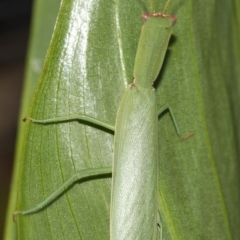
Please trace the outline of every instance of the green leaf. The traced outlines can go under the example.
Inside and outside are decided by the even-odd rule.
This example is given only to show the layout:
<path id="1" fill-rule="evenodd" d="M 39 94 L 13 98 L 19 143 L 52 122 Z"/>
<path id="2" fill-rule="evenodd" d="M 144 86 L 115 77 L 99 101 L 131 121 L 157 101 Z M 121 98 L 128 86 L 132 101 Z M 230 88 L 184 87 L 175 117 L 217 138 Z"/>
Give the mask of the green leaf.
<path id="1" fill-rule="evenodd" d="M 240 197 L 239 186 L 239 149 L 237 148 L 240 138 L 238 123 L 239 117 L 236 106 L 239 102 L 239 68 L 240 58 L 235 49 L 239 49 L 238 33 L 239 19 L 235 9 L 234 1 L 189 1 L 171 1 L 167 12 L 175 14 L 178 18 L 161 73 L 156 84 L 159 107 L 167 102 L 171 105 L 183 135 L 193 130 L 194 136 L 184 141 L 179 140 L 168 112 L 159 119 L 159 207 L 161 214 L 164 239 L 238 239 L 240 219 L 239 208 Z M 148 1 L 101 1 L 63 0 L 52 40 L 41 77 L 34 97 L 29 115 L 34 118 L 41 119 L 77 113 L 83 113 L 114 125 L 119 103 L 125 87 L 132 82 L 133 65 L 142 23 L 140 17 L 142 13 L 151 10 Z M 36 206 L 78 170 L 93 167 L 111 166 L 113 159 L 113 134 L 81 122 L 76 121 L 44 125 L 28 122 L 19 181 L 17 209 L 24 210 Z M 25 216 L 18 216 L 17 222 L 19 239 L 109 239 L 109 222 L 111 179 L 94 179 L 76 183 L 55 201 L 38 213 Z M 162 10 L 164 3 L 155 2 L 157 10 Z"/>
<path id="2" fill-rule="evenodd" d="M 20 115 L 19 118 L 19 126 L 18 130 L 17 143 L 15 155 L 15 161 L 13 174 L 11 186 L 11 189 L 6 218 L 4 238 L 6 240 L 16 240 L 16 225 L 13 221 L 12 216 L 13 213 L 16 209 L 17 193 L 18 183 L 18 175 L 19 171 L 23 145 L 24 137 L 25 126 L 22 122 L 23 117 L 25 117 L 29 109 L 31 99 L 38 79 L 40 74 L 46 53 L 52 34 L 58 11 L 60 3 L 60 0 L 36 0 L 34 4 L 33 11 L 33 15 L 31 27 L 31 33 L 28 50 L 26 65 L 24 88 L 22 95 Z"/>

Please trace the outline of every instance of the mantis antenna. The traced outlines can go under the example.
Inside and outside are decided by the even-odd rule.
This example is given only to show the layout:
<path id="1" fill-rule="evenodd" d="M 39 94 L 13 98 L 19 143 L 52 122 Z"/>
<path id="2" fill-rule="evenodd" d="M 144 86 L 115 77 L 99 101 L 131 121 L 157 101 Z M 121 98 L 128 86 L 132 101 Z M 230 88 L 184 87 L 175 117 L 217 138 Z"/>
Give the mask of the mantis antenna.
<path id="1" fill-rule="evenodd" d="M 155 7 L 153 1 L 154 0 L 149 0 L 149 1 L 151 8 L 152 12 L 155 13 Z"/>
<path id="2" fill-rule="evenodd" d="M 155 7 L 153 1 L 154 0 L 149 0 L 149 1 L 151 8 L 152 12 L 155 13 Z M 169 4 L 171 0 L 168 0 L 165 5 L 162 12 L 164 15 L 166 11 Z"/>
<path id="3" fill-rule="evenodd" d="M 164 15 L 166 11 L 169 4 L 171 0 L 168 0 L 165 5 L 162 12 Z"/>

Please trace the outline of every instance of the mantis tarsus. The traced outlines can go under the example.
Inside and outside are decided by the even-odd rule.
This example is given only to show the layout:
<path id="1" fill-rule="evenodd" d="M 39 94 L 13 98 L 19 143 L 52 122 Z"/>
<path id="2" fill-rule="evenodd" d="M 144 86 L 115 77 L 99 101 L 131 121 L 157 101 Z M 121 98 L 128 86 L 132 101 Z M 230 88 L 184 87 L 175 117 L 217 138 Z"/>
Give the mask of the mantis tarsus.
<path id="1" fill-rule="evenodd" d="M 113 131 L 115 132 L 114 145 L 114 153 L 113 168 L 99 168 L 85 169 L 80 171 L 75 174 L 39 205 L 31 209 L 24 211 L 17 211 L 13 214 L 15 219 L 18 214 L 24 215 L 37 212 L 42 209 L 50 202 L 62 193 L 71 185 L 80 179 L 91 176 L 96 175 L 112 174 L 112 191 L 110 221 L 110 236 L 112 240 L 121 239 L 152 239 L 161 238 L 162 232 L 161 226 L 160 215 L 158 212 L 158 174 L 159 170 L 158 165 L 158 130 L 157 126 L 158 116 L 168 109 L 172 117 L 174 125 L 179 136 L 180 132 L 173 113 L 169 105 L 165 104 L 161 109 L 157 110 L 157 106 L 155 90 L 152 86 L 158 75 L 162 65 L 168 45 L 171 34 L 172 27 L 176 21 L 176 16 L 153 12 L 155 13 L 146 13 L 141 16 L 145 22 L 142 28 L 136 55 L 134 69 L 134 81 L 126 89 L 121 101 L 118 111 L 115 126 L 110 125 L 88 116 L 81 114 L 77 114 L 42 120 L 37 120 L 29 117 L 25 119 L 37 123 L 51 123 L 64 121 L 83 120 Z M 155 207 L 148 208 L 150 205 L 154 205 Z"/>

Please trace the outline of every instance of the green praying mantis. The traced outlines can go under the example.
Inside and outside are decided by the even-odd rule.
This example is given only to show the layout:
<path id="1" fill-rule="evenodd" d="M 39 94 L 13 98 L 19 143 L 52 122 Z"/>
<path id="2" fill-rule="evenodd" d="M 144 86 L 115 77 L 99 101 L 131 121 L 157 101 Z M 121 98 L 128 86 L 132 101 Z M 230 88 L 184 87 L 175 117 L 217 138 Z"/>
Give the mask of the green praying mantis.
<path id="1" fill-rule="evenodd" d="M 34 119 L 29 116 L 23 120 L 30 120 L 35 123 L 58 123 L 64 121 L 82 120 L 115 132 L 114 143 L 114 154 L 113 167 L 84 169 L 76 173 L 40 204 L 35 207 L 25 211 L 17 211 L 13 214 L 15 219 L 18 214 L 24 215 L 34 213 L 42 209 L 59 196 L 71 185 L 75 182 L 83 178 L 96 175 L 112 174 L 112 189 L 110 219 L 110 240 L 137 239 L 162 239 L 162 230 L 160 216 L 158 206 L 158 175 L 159 171 L 158 160 L 158 129 L 157 124 L 159 115 L 165 111 L 169 110 L 178 135 L 180 136 L 180 131 L 173 112 L 168 104 L 157 110 L 157 104 L 155 90 L 152 86 L 158 75 L 162 66 L 167 49 L 173 26 L 177 20 L 175 16 L 165 14 L 166 8 L 170 1 L 168 0 L 162 13 L 146 13 L 142 15 L 144 22 L 141 32 L 136 55 L 133 74 L 135 80 L 126 89 L 119 106 L 115 126 L 109 124 L 82 114 L 77 114 L 41 120 Z M 149 209 L 149 205 L 154 205 L 154 208 Z"/>

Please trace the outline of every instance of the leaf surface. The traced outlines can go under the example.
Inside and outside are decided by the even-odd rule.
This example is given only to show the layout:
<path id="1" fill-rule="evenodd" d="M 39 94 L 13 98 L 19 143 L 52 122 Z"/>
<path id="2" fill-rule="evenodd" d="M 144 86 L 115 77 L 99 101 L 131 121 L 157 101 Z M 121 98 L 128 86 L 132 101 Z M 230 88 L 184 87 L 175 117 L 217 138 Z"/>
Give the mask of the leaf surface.
<path id="1" fill-rule="evenodd" d="M 239 150 L 237 146 L 240 136 L 237 125 L 239 118 L 235 107 L 239 100 L 239 55 L 234 52 L 239 46 L 237 27 L 239 23 L 237 15 L 233 13 L 234 1 L 189 1 L 172 1 L 168 9 L 169 13 L 175 14 L 178 18 L 161 73 L 156 84 L 159 107 L 168 101 L 175 114 L 183 136 L 193 130 L 194 136 L 184 141 L 180 141 L 174 129 L 169 112 L 159 118 L 159 205 L 162 222 L 164 239 L 237 239 L 239 235 Z M 148 1 L 102 1 L 63 0 L 54 34 L 47 56 L 42 74 L 34 97 L 29 115 L 37 120 L 77 113 L 83 113 L 114 125 L 119 103 L 125 87 L 132 82 L 132 74 L 135 54 L 142 24 L 140 16 L 144 12 L 151 11 Z M 17 209 L 28 209 L 37 205 L 78 170 L 92 167 L 111 166 L 113 159 L 113 134 L 82 122 L 74 121 L 45 125 L 28 122 L 20 175 Z M 38 213 L 27 216 L 19 216 L 17 220 L 19 239 L 109 239 L 109 219 L 111 182 L 111 178 L 95 179 L 77 182 L 55 201 Z M 156 10 L 163 9 L 162 3 L 155 3 Z"/>

